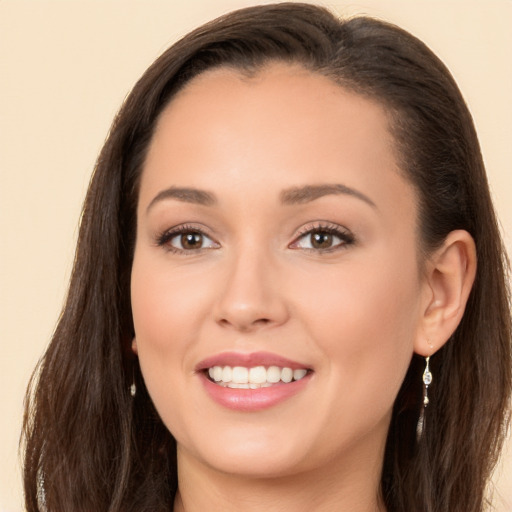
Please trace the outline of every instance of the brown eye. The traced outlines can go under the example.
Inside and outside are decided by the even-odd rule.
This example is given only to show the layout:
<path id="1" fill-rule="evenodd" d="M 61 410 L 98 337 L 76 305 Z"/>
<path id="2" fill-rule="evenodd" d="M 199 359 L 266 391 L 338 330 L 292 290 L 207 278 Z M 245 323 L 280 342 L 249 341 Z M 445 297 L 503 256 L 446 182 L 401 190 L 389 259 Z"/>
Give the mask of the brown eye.
<path id="1" fill-rule="evenodd" d="M 344 248 L 354 243 L 354 237 L 351 232 L 344 228 L 335 226 L 327 228 L 321 227 L 311 229 L 305 232 L 292 243 L 290 247 L 294 249 L 303 249 L 311 251 L 326 252 Z"/>
<path id="2" fill-rule="evenodd" d="M 187 253 L 191 254 L 204 249 L 210 249 L 219 248 L 219 244 L 200 231 L 186 228 L 181 228 L 178 230 L 167 232 L 158 239 L 158 245 L 167 248 L 176 253 Z"/>
<path id="3" fill-rule="evenodd" d="M 332 247 L 333 239 L 333 234 L 323 231 L 319 231 L 317 232 L 311 233 L 310 238 L 311 236 L 311 247 L 317 249 L 326 249 Z"/>
<path id="4" fill-rule="evenodd" d="M 202 247 L 203 241 L 203 234 L 196 232 L 191 232 L 189 233 L 184 233 L 180 235 L 180 240 L 181 248 L 187 250 L 197 249 Z"/>

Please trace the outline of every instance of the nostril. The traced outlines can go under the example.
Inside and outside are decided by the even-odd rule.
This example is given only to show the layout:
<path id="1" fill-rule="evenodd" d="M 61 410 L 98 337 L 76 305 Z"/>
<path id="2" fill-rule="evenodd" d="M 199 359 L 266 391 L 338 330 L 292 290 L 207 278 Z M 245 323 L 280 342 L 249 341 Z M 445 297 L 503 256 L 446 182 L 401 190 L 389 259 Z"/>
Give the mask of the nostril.
<path id="1" fill-rule="evenodd" d="M 250 320 L 244 321 L 244 319 L 237 319 L 237 321 L 234 319 L 230 320 L 226 318 L 221 318 L 218 322 L 221 326 L 226 327 L 234 327 L 239 330 L 245 332 L 249 331 L 257 327 L 262 327 L 272 323 L 272 320 L 268 318 L 259 318 L 255 320 Z"/>
<path id="2" fill-rule="evenodd" d="M 259 325 L 257 324 L 263 325 L 267 324 L 271 322 L 271 320 L 266 318 L 262 318 L 253 322 L 253 324 Z"/>

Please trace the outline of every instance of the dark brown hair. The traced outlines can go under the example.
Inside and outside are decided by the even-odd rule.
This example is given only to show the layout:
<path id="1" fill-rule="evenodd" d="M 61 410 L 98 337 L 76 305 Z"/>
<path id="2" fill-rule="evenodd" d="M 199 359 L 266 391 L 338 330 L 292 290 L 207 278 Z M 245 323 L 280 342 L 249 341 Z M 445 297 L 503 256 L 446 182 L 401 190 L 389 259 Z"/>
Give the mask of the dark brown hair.
<path id="1" fill-rule="evenodd" d="M 68 296 L 53 339 L 33 378 L 27 396 L 24 430 L 25 452 L 24 474 L 27 511 L 170 511 L 177 486 L 175 441 L 162 423 L 148 395 L 130 347 L 133 334 L 130 300 L 130 274 L 136 229 L 135 215 L 139 178 L 157 118 L 174 94 L 195 76 L 212 67 L 229 66 L 251 74 L 270 61 L 296 63 L 333 79 L 341 86 L 381 102 L 389 114 L 402 171 L 419 195 L 419 225 L 422 255 L 439 246 L 451 230 L 466 229 L 476 241 L 478 264 L 477 275 L 462 322 L 450 340 L 430 361 L 435 380 L 429 391 L 431 403 L 425 412 L 423 436 L 416 433 L 422 405 L 421 361 L 415 355 L 395 403 L 386 449 L 381 485 L 382 498 L 390 512 L 475 512 L 484 510 L 486 485 L 503 441 L 511 383 L 510 318 L 506 279 L 507 267 L 472 118 L 449 71 L 423 43 L 398 27 L 366 17 L 340 20 L 323 8 L 296 2 L 241 9 L 201 27 L 172 46 L 147 70 L 121 108 L 98 159 L 83 210 L 76 256 Z M 128 392 L 133 377 L 139 391 L 133 400 Z"/>

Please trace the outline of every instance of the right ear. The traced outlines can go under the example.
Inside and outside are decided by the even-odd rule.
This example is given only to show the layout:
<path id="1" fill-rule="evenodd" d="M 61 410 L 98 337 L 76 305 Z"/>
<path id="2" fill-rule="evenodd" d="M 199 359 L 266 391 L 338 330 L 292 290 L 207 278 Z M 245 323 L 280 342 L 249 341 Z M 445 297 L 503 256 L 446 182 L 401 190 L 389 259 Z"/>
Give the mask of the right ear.
<path id="1" fill-rule="evenodd" d="M 132 341 L 131 347 L 132 351 L 135 355 L 138 355 L 138 350 L 136 338 L 134 337 Z"/>

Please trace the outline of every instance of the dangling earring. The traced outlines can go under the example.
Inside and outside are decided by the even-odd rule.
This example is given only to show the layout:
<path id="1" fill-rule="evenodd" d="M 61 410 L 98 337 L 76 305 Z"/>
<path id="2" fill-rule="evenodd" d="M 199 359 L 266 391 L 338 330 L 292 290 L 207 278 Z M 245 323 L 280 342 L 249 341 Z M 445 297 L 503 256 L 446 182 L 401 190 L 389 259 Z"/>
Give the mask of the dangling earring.
<path id="1" fill-rule="evenodd" d="M 431 383 L 433 379 L 432 374 L 430 370 L 429 365 L 430 356 L 425 358 L 426 366 L 422 376 L 423 386 L 423 406 L 421 409 L 420 414 L 417 425 L 416 432 L 417 441 L 420 441 L 423 436 L 424 432 L 425 422 L 425 409 L 429 403 L 428 392 L 428 388 Z"/>
<path id="2" fill-rule="evenodd" d="M 423 375 L 424 393 L 423 403 L 426 408 L 429 403 L 428 392 L 428 388 L 430 384 L 431 384 L 433 379 L 432 374 L 430 370 L 429 365 L 430 356 L 429 356 L 425 358 L 426 364 L 426 366 Z"/>
<path id="3" fill-rule="evenodd" d="M 130 394 L 132 398 L 136 396 L 136 390 L 137 392 L 135 381 L 135 372 L 133 367 L 132 370 L 132 383 L 130 386 L 129 391 L 130 389 Z"/>

